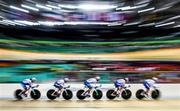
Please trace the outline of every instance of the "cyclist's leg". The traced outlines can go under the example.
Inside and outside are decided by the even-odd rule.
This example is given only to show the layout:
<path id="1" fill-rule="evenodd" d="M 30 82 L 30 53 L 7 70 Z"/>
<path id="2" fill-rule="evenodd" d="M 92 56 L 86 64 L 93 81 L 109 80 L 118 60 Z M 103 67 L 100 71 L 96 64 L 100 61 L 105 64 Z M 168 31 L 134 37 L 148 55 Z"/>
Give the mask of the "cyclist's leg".
<path id="1" fill-rule="evenodd" d="M 115 88 L 114 92 L 110 95 L 112 96 L 116 96 L 117 94 L 118 89 L 119 91 L 119 86 L 118 82 L 115 82 L 114 84 Z"/>
<path id="2" fill-rule="evenodd" d="M 23 89 L 23 91 L 19 94 L 21 95 L 22 94 L 26 97 L 27 97 L 27 93 L 30 86 L 28 84 L 22 83 L 21 84 L 21 85 Z"/>
<path id="3" fill-rule="evenodd" d="M 92 85 L 89 83 L 85 81 L 84 84 L 87 88 L 88 86 L 88 90 L 87 90 L 81 95 L 85 96 L 90 95 L 90 93 L 92 89 Z"/>
<path id="4" fill-rule="evenodd" d="M 146 89 L 144 93 L 146 97 L 147 95 L 148 97 L 148 94 L 150 90 L 150 86 L 145 80 L 143 84 L 145 88 Z"/>

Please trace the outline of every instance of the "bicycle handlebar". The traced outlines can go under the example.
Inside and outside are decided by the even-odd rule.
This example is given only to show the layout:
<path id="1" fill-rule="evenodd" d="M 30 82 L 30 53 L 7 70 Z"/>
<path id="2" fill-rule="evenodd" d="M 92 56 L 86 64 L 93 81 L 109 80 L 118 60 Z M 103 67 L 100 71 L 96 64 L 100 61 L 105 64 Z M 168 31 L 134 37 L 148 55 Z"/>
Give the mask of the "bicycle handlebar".
<path id="1" fill-rule="evenodd" d="M 123 87 L 125 89 L 131 87 L 130 85 L 127 85 Z"/>
<path id="2" fill-rule="evenodd" d="M 33 89 L 39 87 L 39 85 L 34 85 L 36 86 L 31 86 L 29 87 Z"/>
<path id="3" fill-rule="evenodd" d="M 101 83 L 100 85 L 93 87 L 96 89 L 102 87 Z"/>
<path id="4" fill-rule="evenodd" d="M 62 87 L 65 89 L 70 88 L 70 85 L 66 86 L 68 87 Z"/>

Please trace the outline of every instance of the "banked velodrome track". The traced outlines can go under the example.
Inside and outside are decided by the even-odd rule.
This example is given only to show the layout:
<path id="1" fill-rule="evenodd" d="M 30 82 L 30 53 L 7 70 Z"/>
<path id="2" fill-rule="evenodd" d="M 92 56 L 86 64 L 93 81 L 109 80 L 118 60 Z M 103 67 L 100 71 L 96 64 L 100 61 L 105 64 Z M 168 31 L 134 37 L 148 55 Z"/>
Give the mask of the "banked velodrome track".
<path id="1" fill-rule="evenodd" d="M 60 99 L 54 101 L 50 101 L 46 99 L 35 101 L 28 99 L 29 100 L 17 101 L 12 98 L 6 99 L 8 98 L 2 98 L 4 99 L 0 99 L 0 111 L 25 111 L 23 110 L 30 111 L 72 111 L 76 110 L 81 111 L 132 111 L 179 111 L 180 109 L 180 102 L 179 98 L 171 98 L 156 100 L 158 101 L 152 100 L 144 100 L 140 101 L 136 99 L 132 99 L 127 101 L 121 100 L 123 99 L 117 100 L 105 100 L 107 99 L 101 100 L 94 100 L 90 99 L 82 101 L 75 99 L 68 101 Z M 35 52 L 25 51 L 16 50 L 0 49 L 0 59 L 3 60 L 43 60 L 97 60 L 135 60 L 139 59 L 144 60 L 152 60 L 150 59 L 157 60 L 180 60 L 180 48 L 176 48 L 172 49 L 173 48 L 169 49 L 162 49 L 145 51 L 131 52 L 122 53 L 94 54 L 72 54 L 54 53 L 50 53 L 46 52 L 46 53 L 39 52 L 39 53 Z M 3 91 L 5 87 L 4 87 L 0 89 Z M 177 94 L 179 90 L 177 86 Z"/>
<path id="2" fill-rule="evenodd" d="M 137 100 L 130 100 L 126 101 L 120 100 L 115 100 L 109 101 L 105 100 L 101 101 L 93 100 L 83 100 L 85 101 L 73 100 L 68 101 L 62 100 L 57 100 L 53 101 L 45 100 L 40 100 L 36 101 L 30 100 L 19 101 L 13 100 L 8 100 L 2 99 L 4 100 L 0 100 L 0 110 L 3 111 L 179 111 L 180 109 L 180 104 L 179 106 L 180 100 L 174 99 L 175 100 L 170 99 L 166 100 L 160 100 L 156 101 L 150 100 L 145 100 L 141 101 Z"/>
<path id="3" fill-rule="evenodd" d="M 38 100 L 33 100 L 29 98 L 27 98 L 21 101 L 17 101 L 13 96 L 13 93 L 15 89 L 20 88 L 20 84 L 0 84 L 0 111 L 25 111 L 23 110 L 30 111 L 72 111 L 76 110 L 81 111 L 130 111 L 179 111 L 180 109 L 180 92 L 180 85 L 178 84 L 158 84 L 159 88 L 161 91 L 162 95 L 160 99 L 156 100 L 149 99 L 139 100 L 136 99 L 134 94 L 137 89 L 142 88 L 142 84 L 131 84 L 130 90 L 132 91 L 132 98 L 128 100 L 124 100 L 120 98 L 118 98 L 114 100 L 108 100 L 105 96 L 105 95 L 107 88 L 113 88 L 113 84 L 103 84 L 101 90 L 103 91 L 104 95 L 102 99 L 100 100 L 95 100 L 91 98 L 88 98 L 84 100 L 78 100 L 75 96 L 77 89 L 82 88 L 83 84 L 71 84 L 71 90 L 73 91 L 74 95 L 72 99 L 70 100 L 65 100 L 60 97 L 53 101 L 48 100 L 46 96 L 46 93 L 48 89 L 52 88 L 52 84 L 40 84 L 40 87 L 38 88 L 41 92 L 42 93 L 42 97 Z"/>

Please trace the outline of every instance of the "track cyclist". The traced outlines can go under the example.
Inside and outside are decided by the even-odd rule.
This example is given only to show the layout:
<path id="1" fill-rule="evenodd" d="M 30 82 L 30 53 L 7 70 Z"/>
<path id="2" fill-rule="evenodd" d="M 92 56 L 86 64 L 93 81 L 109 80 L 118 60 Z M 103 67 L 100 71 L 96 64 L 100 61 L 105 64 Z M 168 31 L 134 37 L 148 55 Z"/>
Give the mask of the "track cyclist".
<path id="1" fill-rule="evenodd" d="M 27 96 L 28 91 L 31 87 L 35 87 L 33 86 L 37 87 L 40 85 L 36 85 L 34 84 L 37 80 L 34 76 L 33 78 L 23 79 L 25 80 L 21 81 L 21 85 L 24 90 L 20 93 L 20 95 L 23 94 L 26 98 Z"/>
<path id="2" fill-rule="evenodd" d="M 156 85 L 155 85 L 158 80 L 158 78 L 154 77 L 151 78 L 153 79 L 145 79 L 143 82 L 143 84 L 146 90 L 145 89 L 144 95 L 145 97 L 149 97 L 148 94 L 150 90 L 151 86 L 152 88 L 156 88 Z"/>
<path id="3" fill-rule="evenodd" d="M 120 94 L 122 90 L 125 86 L 128 81 L 129 83 L 129 78 L 125 78 L 123 79 L 117 79 L 114 83 L 115 88 L 116 88 L 112 94 L 111 95 L 111 96 L 115 96 Z"/>
<path id="4" fill-rule="evenodd" d="M 56 91 L 58 95 L 61 95 L 61 93 L 65 86 L 66 87 L 71 87 L 66 85 L 66 84 L 69 80 L 69 78 L 63 78 L 65 79 L 60 79 L 54 82 L 54 85 L 53 85 L 56 89 L 57 90 L 53 93 L 56 93 Z"/>
<path id="5" fill-rule="evenodd" d="M 90 78 L 84 81 L 84 85 L 89 89 L 87 90 L 83 93 L 82 92 L 82 96 L 90 97 L 90 93 L 92 89 L 92 88 L 97 87 L 97 84 L 101 78 L 98 76 L 97 76 L 93 78 Z"/>

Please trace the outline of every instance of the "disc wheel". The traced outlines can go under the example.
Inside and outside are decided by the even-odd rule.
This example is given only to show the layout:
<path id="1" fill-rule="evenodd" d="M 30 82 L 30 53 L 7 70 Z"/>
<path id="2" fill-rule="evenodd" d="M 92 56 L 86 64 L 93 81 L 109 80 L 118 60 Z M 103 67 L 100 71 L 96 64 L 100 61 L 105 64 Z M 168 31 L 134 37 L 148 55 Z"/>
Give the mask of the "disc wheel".
<path id="1" fill-rule="evenodd" d="M 78 90 L 76 95 L 78 99 L 82 100 L 86 98 L 86 96 L 82 96 L 82 95 L 84 92 L 84 90 L 80 89 L 82 90 Z"/>
<path id="2" fill-rule="evenodd" d="M 35 99 L 36 100 L 40 98 L 41 96 L 41 94 L 39 90 L 35 89 L 33 90 L 35 91 L 31 91 L 30 95 L 32 99 Z"/>
<path id="3" fill-rule="evenodd" d="M 107 91 L 106 96 L 108 99 L 115 99 L 116 96 L 112 96 L 112 94 L 114 91 L 115 90 L 111 89 Z"/>
<path id="4" fill-rule="evenodd" d="M 98 89 L 97 90 L 93 92 L 93 98 L 99 100 L 97 99 L 101 99 L 103 95 L 102 91 Z"/>
<path id="5" fill-rule="evenodd" d="M 14 94 L 14 97 L 19 100 L 23 99 L 23 97 L 19 94 L 23 92 L 22 91 L 21 89 L 17 89 Z"/>
<path id="6" fill-rule="evenodd" d="M 127 100 L 128 99 L 132 96 L 132 92 L 128 89 L 127 89 L 123 91 L 122 90 L 121 96 L 122 98 Z"/>
<path id="7" fill-rule="evenodd" d="M 73 96 L 73 94 L 71 90 L 67 89 L 65 90 L 67 91 L 63 91 L 62 95 L 64 99 L 68 100 L 72 98 Z"/>
<path id="8" fill-rule="evenodd" d="M 142 95 L 144 92 L 144 90 L 143 89 L 139 89 L 136 93 L 136 98 L 141 100 L 142 99 L 146 96 Z"/>
<path id="9" fill-rule="evenodd" d="M 159 99 L 160 97 L 160 91 L 157 89 L 156 89 L 152 91 L 151 96 L 153 99 Z"/>
<path id="10" fill-rule="evenodd" d="M 55 91 L 54 89 L 50 89 L 50 90 L 49 89 L 46 95 L 47 95 L 47 97 L 48 99 L 53 100 L 56 99 L 57 96 L 56 97 L 57 93 L 54 93 Z M 54 93 L 54 94 L 53 93 Z"/>

